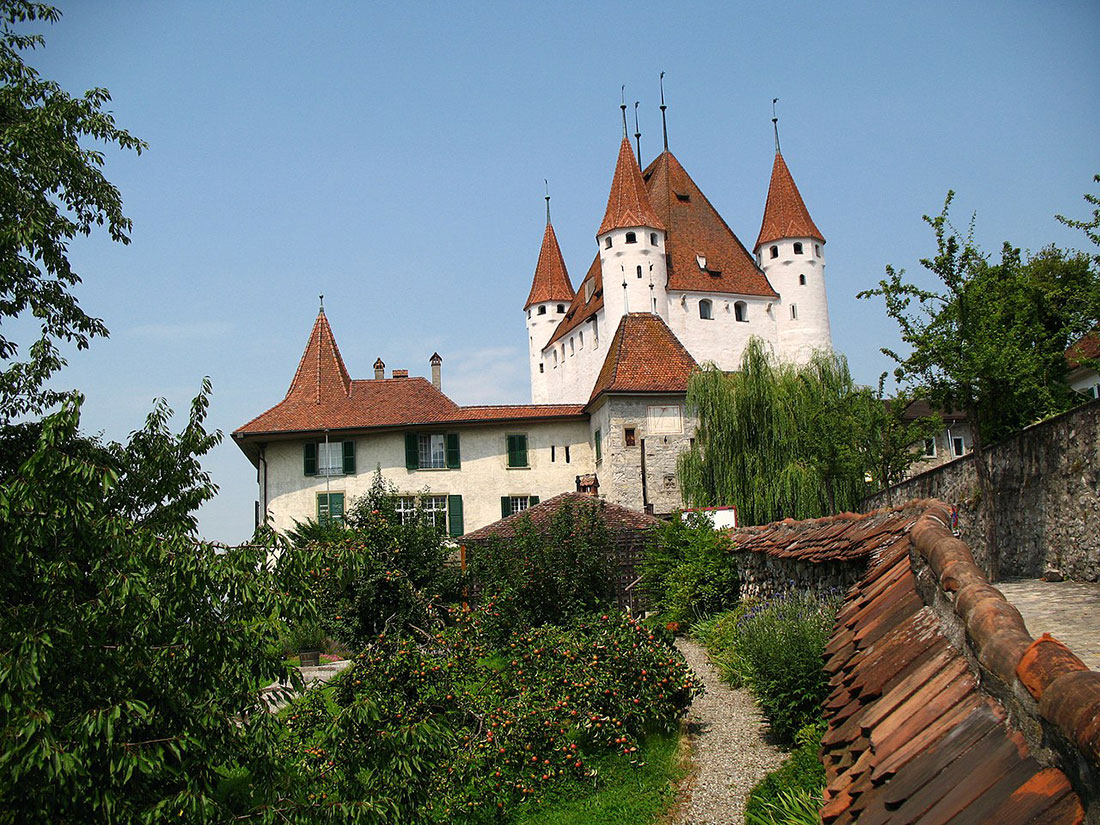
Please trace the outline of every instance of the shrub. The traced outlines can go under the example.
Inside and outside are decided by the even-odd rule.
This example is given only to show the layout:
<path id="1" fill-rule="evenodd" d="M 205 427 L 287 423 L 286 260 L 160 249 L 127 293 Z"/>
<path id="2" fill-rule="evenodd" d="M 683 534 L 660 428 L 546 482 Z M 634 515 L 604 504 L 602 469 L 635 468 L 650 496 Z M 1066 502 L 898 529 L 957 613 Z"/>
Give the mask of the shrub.
<path id="1" fill-rule="evenodd" d="M 657 527 L 644 553 L 641 572 L 644 589 L 651 599 L 652 608 L 662 614 L 665 620 L 689 624 L 733 605 L 737 600 L 738 582 L 736 571 L 729 557 L 729 541 L 715 530 L 702 514 L 691 513 L 686 521 L 676 518 Z"/>
<path id="2" fill-rule="evenodd" d="M 485 629 L 499 639 L 515 627 L 536 627 L 546 624 L 564 624 L 585 613 L 610 608 L 614 603 L 614 569 L 610 542 L 599 507 L 566 505 L 554 513 L 548 524 L 535 528 L 529 518 L 521 520 L 514 538 L 509 541 L 493 540 L 471 552 L 469 558 L 470 578 L 479 591 L 479 600 L 486 606 Z"/>
<path id="3" fill-rule="evenodd" d="M 781 766 L 767 776 L 752 789 L 746 803 L 746 821 L 768 825 L 772 823 L 803 822 L 817 822 L 816 816 L 821 803 L 825 780 L 825 769 L 817 755 L 825 729 L 824 721 L 801 728 L 795 737 L 796 747 Z M 799 818 L 808 812 L 814 814 L 812 819 Z"/>
<path id="4" fill-rule="evenodd" d="M 837 596 L 823 598 L 811 593 L 787 593 L 769 601 L 749 607 L 736 623 L 735 638 L 735 655 L 745 667 L 745 678 L 777 736 L 784 742 L 792 742 L 796 731 L 817 719 L 820 705 L 828 693 L 822 659 L 824 648 L 831 631 L 840 600 Z"/>
<path id="5" fill-rule="evenodd" d="M 721 678 L 735 688 L 741 687 L 746 683 L 749 670 L 749 665 L 739 652 L 738 643 L 740 632 L 740 623 L 751 607 L 752 602 L 741 602 L 736 608 L 716 614 L 693 625 L 690 633 L 707 648 L 709 658 L 718 671 Z"/>

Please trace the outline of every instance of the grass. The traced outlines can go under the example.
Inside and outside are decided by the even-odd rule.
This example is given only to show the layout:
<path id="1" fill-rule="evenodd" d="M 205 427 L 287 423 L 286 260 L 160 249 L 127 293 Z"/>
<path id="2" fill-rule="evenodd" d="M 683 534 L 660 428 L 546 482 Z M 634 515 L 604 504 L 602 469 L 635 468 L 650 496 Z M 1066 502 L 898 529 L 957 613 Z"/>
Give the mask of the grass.
<path id="1" fill-rule="evenodd" d="M 599 764 L 600 776 L 599 786 L 581 795 L 577 794 L 575 787 L 568 789 L 568 797 L 554 798 L 521 811 L 513 821 L 514 825 L 643 825 L 654 822 L 671 807 L 677 796 L 677 783 L 689 772 L 680 752 L 680 734 L 674 733 L 647 737 L 638 753 L 643 764 L 637 768 L 618 758 L 608 758 Z"/>

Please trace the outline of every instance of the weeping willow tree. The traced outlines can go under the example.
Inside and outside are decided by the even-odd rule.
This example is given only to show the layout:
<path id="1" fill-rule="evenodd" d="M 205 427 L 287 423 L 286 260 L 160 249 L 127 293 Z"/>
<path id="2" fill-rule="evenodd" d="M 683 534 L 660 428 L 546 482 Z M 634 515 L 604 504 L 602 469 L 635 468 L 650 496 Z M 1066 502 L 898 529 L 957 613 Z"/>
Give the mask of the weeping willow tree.
<path id="1" fill-rule="evenodd" d="M 679 459 L 679 473 L 685 498 L 693 506 L 736 505 L 743 524 L 761 524 L 787 517 L 810 518 L 856 507 L 867 491 L 865 475 L 872 463 L 867 447 L 877 401 L 870 390 L 855 386 L 844 357 L 820 352 L 806 365 L 798 367 L 772 359 L 761 340 L 753 337 L 746 348 L 739 373 L 728 374 L 710 365 L 694 375 L 688 386 L 687 403 L 699 419 L 693 447 Z"/>

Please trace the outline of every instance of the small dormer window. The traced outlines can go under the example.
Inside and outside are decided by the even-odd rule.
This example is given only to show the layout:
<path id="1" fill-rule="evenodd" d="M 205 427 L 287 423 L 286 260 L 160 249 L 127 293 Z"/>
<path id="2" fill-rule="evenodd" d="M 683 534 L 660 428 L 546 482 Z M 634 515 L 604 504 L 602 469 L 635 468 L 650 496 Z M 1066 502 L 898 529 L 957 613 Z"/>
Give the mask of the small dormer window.
<path id="1" fill-rule="evenodd" d="M 682 202 L 690 202 L 690 194 L 686 193 L 682 193 L 676 192 L 675 195 L 677 199 Z"/>
<path id="2" fill-rule="evenodd" d="M 563 304 L 558 304 L 556 308 L 557 313 L 560 314 L 564 314 L 566 311 L 566 306 Z"/>
<path id="3" fill-rule="evenodd" d="M 650 244 L 654 246 L 658 246 L 658 237 L 656 233 L 650 233 Z"/>
<path id="4" fill-rule="evenodd" d="M 793 245 L 794 254 L 799 255 L 803 254 L 803 244 L 800 242 L 795 242 Z"/>
<path id="5" fill-rule="evenodd" d="M 804 274 L 800 274 L 799 277 L 799 284 L 802 285 L 806 285 L 806 277 Z"/>
<path id="6" fill-rule="evenodd" d="M 734 310 L 735 320 L 739 322 L 747 322 L 747 305 L 744 301 L 739 301 L 734 303 Z"/>
<path id="7" fill-rule="evenodd" d="M 629 244 L 633 244 L 637 243 L 636 233 L 632 232 L 627 232 L 625 236 L 625 243 Z"/>
<path id="8" fill-rule="evenodd" d="M 700 269 L 705 270 L 707 266 L 706 256 L 697 253 L 696 258 L 697 264 Z"/>
<path id="9" fill-rule="evenodd" d="M 779 253 L 778 246 L 775 245 L 771 246 L 769 251 L 770 255 L 770 258 L 774 259 L 778 257 Z"/>
<path id="10" fill-rule="evenodd" d="M 546 314 L 547 309 L 545 305 L 540 305 L 538 308 L 538 315 L 542 315 Z"/>
<path id="11" fill-rule="evenodd" d="M 712 319 L 712 302 L 708 299 L 702 299 L 699 303 L 699 315 L 701 319 L 709 320 Z"/>
<path id="12" fill-rule="evenodd" d="M 612 244 L 612 238 L 610 235 L 605 238 L 605 248 L 611 248 Z"/>
<path id="13" fill-rule="evenodd" d="M 594 281 L 591 279 L 585 282 L 585 303 L 590 302 L 594 291 Z"/>

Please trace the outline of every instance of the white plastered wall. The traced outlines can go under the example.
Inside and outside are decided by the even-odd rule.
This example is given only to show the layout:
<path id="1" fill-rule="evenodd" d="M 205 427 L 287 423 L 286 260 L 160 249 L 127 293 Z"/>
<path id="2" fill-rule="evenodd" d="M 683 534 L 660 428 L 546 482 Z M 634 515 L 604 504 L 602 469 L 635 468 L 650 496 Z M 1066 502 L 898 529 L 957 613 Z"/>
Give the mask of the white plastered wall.
<path id="1" fill-rule="evenodd" d="M 604 312 L 600 310 L 595 323 L 588 321 L 581 324 L 543 351 L 542 360 L 545 365 L 544 384 L 546 395 L 542 400 L 533 397 L 533 403 L 587 403 L 596 379 L 607 356 L 607 347 L 615 330 L 606 326 Z"/>
<path id="2" fill-rule="evenodd" d="M 721 369 L 729 371 L 739 369 L 743 351 L 750 337 L 755 336 L 764 340 L 774 349 L 777 341 L 776 324 L 772 309 L 773 299 L 756 296 L 740 296 L 711 293 L 674 291 L 669 294 L 669 325 L 671 330 L 699 364 L 713 362 Z M 711 302 L 712 318 L 708 320 L 700 317 L 700 303 L 703 299 Z M 735 304 L 744 301 L 747 321 L 736 321 Z"/>
<path id="3" fill-rule="evenodd" d="M 780 299 L 773 307 L 777 336 L 776 352 L 782 359 L 798 363 L 806 363 L 816 349 L 832 350 L 832 344 L 824 272 L 825 264 L 823 243 L 811 238 L 790 238 L 763 245 L 758 250 L 759 262 L 773 288 L 780 294 Z M 779 251 L 776 258 L 771 258 L 770 249 L 774 246 Z M 795 243 L 802 243 L 802 254 L 795 253 Z M 791 311 L 792 304 L 796 309 L 797 317 L 792 318 Z M 805 276 L 806 283 L 801 285 L 799 276 Z"/>

